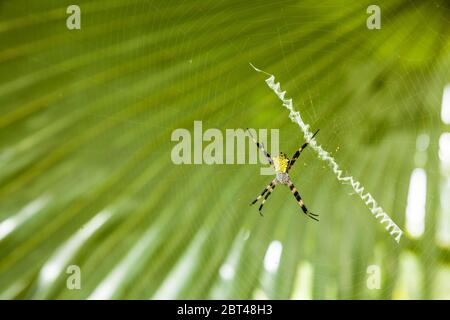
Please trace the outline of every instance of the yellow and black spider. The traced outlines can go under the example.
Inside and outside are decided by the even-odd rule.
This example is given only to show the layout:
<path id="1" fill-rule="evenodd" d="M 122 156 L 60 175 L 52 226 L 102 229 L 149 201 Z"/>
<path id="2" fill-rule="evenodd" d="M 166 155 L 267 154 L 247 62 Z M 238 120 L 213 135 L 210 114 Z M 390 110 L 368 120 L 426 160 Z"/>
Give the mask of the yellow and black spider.
<path id="1" fill-rule="evenodd" d="M 264 154 L 271 165 L 275 169 L 276 176 L 257 198 L 250 205 L 256 204 L 255 203 L 264 196 L 261 204 L 259 208 L 259 212 L 262 216 L 261 210 L 265 202 L 275 188 L 276 184 L 284 184 L 288 186 L 304 213 L 309 217 L 317 221 L 318 221 L 318 215 L 311 213 L 306 207 L 298 191 L 291 180 L 288 173 L 304 149 L 308 146 L 309 142 L 305 142 L 295 153 L 291 160 L 282 152 L 280 152 L 278 157 L 272 158 L 270 154 L 265 149 L 261 142 L 260 144 L 247 129 L 251 137 L 259 149 L 261 149 Z M 311 141 L 319 131 L 318 129 L 311 138 Z"/>

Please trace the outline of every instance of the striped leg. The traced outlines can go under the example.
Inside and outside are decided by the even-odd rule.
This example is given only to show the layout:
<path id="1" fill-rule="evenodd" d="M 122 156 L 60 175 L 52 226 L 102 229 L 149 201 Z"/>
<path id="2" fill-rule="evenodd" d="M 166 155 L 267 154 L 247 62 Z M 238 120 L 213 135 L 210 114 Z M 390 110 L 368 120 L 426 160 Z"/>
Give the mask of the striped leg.
<path id="1" fill-rule="evenodd" d="M 270 164 L 273 165 L 273 161 L 270 154 L 266 151 L 263 144 L 258 142 L 250 132 L 247 127 L 247 129 L 246 129 L 252 139 L 256 144 L 259 149 L 263 152 L 267 159 Z"/>
<path id="2" fill-rule="evenodd" d="M 305 142 L 295 153 L 292 157 L 290 161 L 288 166 L 287 171 L 288 172 L 289 170 L 294 164 L 299 157 L 301 153 L 309 144 L 309 142 Z M 320 129 L 314 133 L 314 134 L 311 139 L 312 140 L 319 131 Z"/>
<path id="3" fill-rule="evenodd" d="M 263 216 L 261 211 L 263 207 L 263 206 L 267 199 L 271 194 L 273 190 L 274 190 L 276 185 L 271 182 L 271 183 L 268 187 L 268 191 L 263 200 L 262 201 L 262 202 L 259 208 L 259 212 L 261 216 Z"/>
<path id="4" fill-rule="evenodd" d="M 256 203 L 260 198 L 264 196 L 264 195 L 268 190 L 268 188 L 270 185 L 266 187 L 263 191 L 250 205 L 252 205 Z"/>
<path id="5" fill-rule="evenodd" d="M 304 213 L 309 217 L 317 221 L 319 221 L 317 217 L 318 217 L 318 215 L 311 213 L 306 207 L 298 191 L 295 187 L 291 180 L 289 180 L 288 183 L 288 185 L 292 193 L 293 194 Z"/>
<path id="6" fill-rule="evenodd" d="M 262 203 L 264 204 L 264 203 L 267 199 L 271 192 L 272 192 L 276 185 L 276 183 L 275 178 L 263 191 L 251 204 L 252 205 L 254 204 L 266 194 L 266 195 L 264 198 Z M 260 212 L 262 208 L 262 204 L 259 209 Z M 268 192 L 267 194 L 265 193 Z M 260 213 L 261 215 L 261 212 Z"/>

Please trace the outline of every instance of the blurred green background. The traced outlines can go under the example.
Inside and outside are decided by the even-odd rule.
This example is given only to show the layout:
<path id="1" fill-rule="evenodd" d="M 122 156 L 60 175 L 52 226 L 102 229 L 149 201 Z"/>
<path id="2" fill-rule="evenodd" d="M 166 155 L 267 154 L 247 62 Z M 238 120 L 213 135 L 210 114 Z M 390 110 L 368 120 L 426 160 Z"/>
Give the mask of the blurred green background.
<path id="1" fill-rule="evenodd" d="M 450 81 L 450 9 L 448 1 L 259 1 L 164 1 L 111 0 L 107 1 L 21 0 L 0 2 L 0 299 L 83 299 L 87 298 L 124 299 L 184 298 L 263 299 L 450 299 L 450 169 L 445 165 L 450 153 L 445 134 L 450 128 L 441 118 L 444 88 Z M 290 155 L 304 142 L 303 135 L 265 83 L 265 76 L 250 69 L 249 62 L 275 75 L 313 129 L 322 128 L 316 140 L 334 156 L 346 174 L 355 175 L 405 233 L 398 246 L 349 187 L 338 183 L 329 168 L 308 148 L 290 173 L 311 211 L 321 215 L 319 224 L 304 216 L 287 188 L 279 186 L 265 205 L 263 219 L 249 203 L 272 178 L 259 174 L 260 165 L 173 165 L 171 133 L 179 127 L 192 131 L 194 120 L 203 120 L 203 128 L 263 128 L 280 130 L 280 149 Z M 406 211 L 411 174 L 416 167 L 426 173 L 426 189 L 421 193 L 426 200 L 424 221 L 418 218 L 417 234 L 407 228 Z M 366 26 L 367 8 L 372 3 L 381 7 L 381 30 L 369 30 Z M 71 3 L 81 7 L 81 30 L 66 29 L 67 8 Z M 66 285 L 70 265 L 80 266 L 81 290 L 70 290 Z M 367 285 L 372 264 L 380 268 L 381 288 L 371 290 Z"/>

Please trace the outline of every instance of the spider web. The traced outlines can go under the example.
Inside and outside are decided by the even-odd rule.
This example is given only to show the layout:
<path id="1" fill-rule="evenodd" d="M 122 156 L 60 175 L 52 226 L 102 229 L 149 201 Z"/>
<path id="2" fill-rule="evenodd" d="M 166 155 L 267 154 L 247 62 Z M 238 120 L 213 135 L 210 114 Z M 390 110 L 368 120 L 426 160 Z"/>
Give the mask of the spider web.
<path id="1" fill-rule="evenodd" d="M 249 64 L 258 72 L 267 74 L 270 77 L 265 80 L 268 86 L 272 89 L 282 102 L 284 107 L 286 107 L 290 112 L 289 116 L 292 121 L 297 123 L 302 131 L 306 140 L 310 142 L 311 147 L 316 151 L 320 159 L 328 163 L 336 177 L 341 183 L 346 183 L 351 185 L 353 189 L 364 202 L 376 219 L 378 219 L 381 224 L 386 223 L 386 229 L 398 244 L 403 233 L 403 232 L 395 223 L 376 201 L 370 193 L 364 193 L 364 186 L 352 176 L 342 176 L 342 171 L 333 157 L 319 145 L 317 144 L 316 140 L 312 140 L 313 133 L 309 130 L 309 126 L 302 119 L 299 111 L 294 111 L 292 99 L 285 98 L 286 91 L 281 91 L 280 83 L 275 81 L 275 76 L 255 67 L 252 63 Z"/>

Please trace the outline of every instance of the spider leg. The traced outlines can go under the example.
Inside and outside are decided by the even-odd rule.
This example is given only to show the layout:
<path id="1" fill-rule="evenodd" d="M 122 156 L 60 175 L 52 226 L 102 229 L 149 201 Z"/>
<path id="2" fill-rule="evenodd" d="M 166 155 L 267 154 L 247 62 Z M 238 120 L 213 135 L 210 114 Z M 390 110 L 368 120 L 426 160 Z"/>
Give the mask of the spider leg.
<path id="1" fill-rule="evenodd" d="M 258 200 L 262 198 L 267 191 L 269 191 L 269 189 L 271 189 L 273 190 L 274 186 L 275 188 L 276 183 L 275 179 L 270 182 L 270 183 L 262 192 L 250 205 L 251 205 L 255 204 Z"/>
<path id="2" fill-rule="evenodd" d="M 317 217 L 318 217 L 318 215 L 310 212 L 306 207 L 298 191 L 290 179 L 288 182 L 288 185 L 292 193 L 296 199 L 302 210 L 307 216 L 317 221 L 319 221 Z"/>
<path id="3" fill-rule="evenodd" d="M 289 162 L 287 170 L 287 173 L 289 170 L 294 164 L 299 157 L 301 153 L 309 144 L 309 142 L 305 142 L 294 154 Z M 318 129 L 313 135 L 311 138 L 311 140 L 314 138 L 319 131 L 321 129 Z"/>
<path id="4" fill-rule="evenodd" d="M 270 154 L 266 151 L 263 144 L 258 142 L 250 132 L 247 127 L 247 129 L 246 129 L 250 136 L 257 146 L 264 154 L 270 164 L 273 165 L 273 161 Z"/>
<path id="5" fill-rule="evenodd" d="M 268 190 L 268 185 L 262 192 L 250 205 L 252 205 L 256 203 L 263 195 L 264 197 L 264 195 Z"/>
<path id="6" fill-rule="evenodd" d="M 262 202 L 259 208 L 259 212 L 261 216 L 263 216 L 261 211 L 265 202 L 267 199 L 271 194 L 275 188 L 276 185 L 271 182 L 268 187 L 268 191 L 263 200 L 262 201 Z"/>

